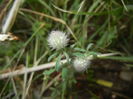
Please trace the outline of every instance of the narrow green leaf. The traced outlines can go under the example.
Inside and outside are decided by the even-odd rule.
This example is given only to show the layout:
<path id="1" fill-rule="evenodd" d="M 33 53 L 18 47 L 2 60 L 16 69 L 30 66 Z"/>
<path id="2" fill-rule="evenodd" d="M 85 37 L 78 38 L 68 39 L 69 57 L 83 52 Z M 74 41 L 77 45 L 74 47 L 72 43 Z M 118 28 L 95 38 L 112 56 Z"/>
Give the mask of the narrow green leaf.
<path id="1" fill-rule="evenodd" d="M 52 54 L 52 55 L 48 57 L 48 62 L 50 62 L 53 58 L 57 56 L 57 53 L 56 53 Z"/>
<path id="2" fill-rule="evenodd" d="M 78 53 L 73 53 L 74 56 L 79 57 L 84 57 L 84 54 L 82 53 L 76 52 Z"/>
<path id="3" fill-rule="evenodd" d="M 74 48 L 74 50 L 82 52 L 86 52 L 86 50 L 81 48 Z"/>
<path id="4" fill-rule="evenodd" d="M 88 50 L 95 44 L 91 43 L 89 44 L 88 45 L 86 49 Z"/>
<path id="5" fill-rule="evenodd" d="M 102 59 L 105 58 L 103 59 L 108 59 L 117 60 L 125 62 L 133 62 L 133 56 L 124 57 L 120 56 L 112 56 L 108 57 L 102 57 Z"/>
<path id="6" fill-rule="evenodd" d="M 61 57 L 63 55 L 59 55 L 57 59 L 55 68 L 57 71 L 61 68 L 60 67 L 61 63 L 60 65 Z"/>
<path id="7" fill-rule="evenodd" d="M 55 73 L 55 69 L 49 69 L 51 70 L 46 70 L 42 73 L 45 75 L 51 75 L 54 71 Z"/>
<path id="8" fill-rule="evenodd" d="M 68 53 L 64 52 L 63 52 L 67 60 L 67 62 L 69 62 L 69 58 L 70 60 Z"/>
<path id="9" fill-rule="evenodd" d="M 63 68 L 62 71 L 62 78 L 63 80 L 67 79 L 68 75 L 68 69 L 67 68 Z"/>

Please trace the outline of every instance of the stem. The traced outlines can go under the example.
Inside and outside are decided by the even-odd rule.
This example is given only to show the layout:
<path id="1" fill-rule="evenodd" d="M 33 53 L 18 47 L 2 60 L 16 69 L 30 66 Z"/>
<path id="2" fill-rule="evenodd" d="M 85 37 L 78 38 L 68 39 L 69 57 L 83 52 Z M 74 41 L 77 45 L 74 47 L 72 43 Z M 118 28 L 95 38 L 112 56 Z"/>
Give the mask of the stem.
<path id="1" fill-rule="evenodd" d="M 20 75 L 27 73 L 38 71 L 51 68 L 55 66 L 56 64 L 56 62 L 52 62 L 50 63 L 44 64 L 37 66 L 36 66 L 29 68 L 24 67 L 24 68 L 19 70 L 13 71 L 6 73 L 0 75 L 0 79 L 2 79 L 15 76 Z M 113 56 L 119 54 L 117 53 L 109 53 L 105 54 L 101 54 L 97 55 L 98 58 L 102 57 Z M 63 64 L 65 64 L 67 61 L 67 59 L 66 59 L 59 61 Z M 91 56 L 88 57 L 88 59 L 92 60 L 93 58 L 92 54 Z"/>

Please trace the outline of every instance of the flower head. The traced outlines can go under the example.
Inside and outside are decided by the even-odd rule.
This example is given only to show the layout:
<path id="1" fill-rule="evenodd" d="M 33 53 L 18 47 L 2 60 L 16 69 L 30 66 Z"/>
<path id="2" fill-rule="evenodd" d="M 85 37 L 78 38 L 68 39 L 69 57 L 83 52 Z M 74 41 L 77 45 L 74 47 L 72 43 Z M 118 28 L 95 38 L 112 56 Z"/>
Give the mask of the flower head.
<path id="1" fill-rule="evenodd" d="M 73 62 L 73 66 L 76 71 L 79 72 L 83 72 L 90 67 L 91 61 L 86 58 L 76 58 Z"/>
<path id="2" fill-rule="evenodd" d="M 51 48 L 59 50 L 60 49 L 65 48 L 63 47 L 67 46 L 69 40 L 67 35 L 65 35 L 67 34 L 61 31 L 51 31 L 51 34 L 50 32 L 49 36 L 47 40 L 49 44 L 49 45 Z"/>

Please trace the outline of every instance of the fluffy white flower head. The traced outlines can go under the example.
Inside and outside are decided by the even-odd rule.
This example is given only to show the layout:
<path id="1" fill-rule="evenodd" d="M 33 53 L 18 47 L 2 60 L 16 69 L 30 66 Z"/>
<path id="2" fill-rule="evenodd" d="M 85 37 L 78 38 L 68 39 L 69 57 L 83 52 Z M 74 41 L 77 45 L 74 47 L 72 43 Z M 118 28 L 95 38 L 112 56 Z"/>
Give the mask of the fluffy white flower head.
<path id="1" fill-rule="evenodd" d="M 74 62 L 73 60 L 73 65 L 74 69 L 78 72 L 83 72 L 90 67 L 91 61 L 86 58 L 75 58 Z"/>
<path id="2" fill-rule="evenodd" d="M 61 31 L 51 31 L 51 34 L 50 32 L 49 36 L 47 40 L 50 47 L 57 50 L 64 48 L 66 46 L 67 46 L 69 40 L 67 35 L 65 35 L 67 34 Z"/>

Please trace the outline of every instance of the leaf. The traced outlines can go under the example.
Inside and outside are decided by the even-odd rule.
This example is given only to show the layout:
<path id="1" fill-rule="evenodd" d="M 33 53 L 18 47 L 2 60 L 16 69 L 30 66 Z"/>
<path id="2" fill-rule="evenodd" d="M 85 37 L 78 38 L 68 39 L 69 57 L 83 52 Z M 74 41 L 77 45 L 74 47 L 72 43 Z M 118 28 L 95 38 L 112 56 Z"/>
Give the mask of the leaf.
<path id="1" fill-rule="evenodd" d="M 81 48 L 74 48 L 74 50 L 82 52 L 86 52 L 86 50 Z"/>
<path id="2" fill-rule="evenodd" d="M 88 50 L 95 44 L 91 43 L 89 44 L 88 45 L 86 49 Z"/>
<path id="3" fill-rule="evenodd" d="M 101 36 L 99 40 L 97 40 L 97 46 L 100 47 L 104 48 L 110 45 L 111 43 L 112 45 L 112 43 L 117 37 L 117 30 L 116 26 L 112 26 L 111 28 L 106 30 L 107 31 L 101 31 Z"/>
<path id="4" fill-rule="evenodd" d="M 57 59 L 55 68 L 57 71 L 61 68 L 60 67 L 61 63 L 60 65 L 61 57 L 63 55 L 59 55 Z"/>
<path id="5" fill-rule="evenodd" d="M 100 53 L 91 51 L 88 53 L 87 52 L 87 56 L 92 55 L 95 57 L 98 57 L 96 56 Z"/>
<path id="6" fill-rule="evenodd" d="M 62 71 L 62 79 L 65 80 L 67 79 L 68 75 L 68 69 L 67 68 L 63 68 Z"/>
<path id="7" fill-rule="evenodd" d="M 53 58 L 57 56 L 57 53 L 56 53 L 52 54 L 52 55 L 48 57 L 48 62 L 50 62 Z"/>
<path id="8" fill-rule="evenodd" d="M 62 77 L 63 81 L 62 85 L 62 89 L 63 97 L 66 92 L 67 85 L 69 80 L 68 77 L 69 75 L 68 74 L 69 72 L 67 68 L 63 68 L 62 71 Z"/>
<path id="9" fill-rule="evenodd" d="M 125 57 L 121 56 L 110 56 L 108 57 L 101 57 L 104 59 L 110 59 L 117 60 L 125 62 L 133 62 L 133 56 L 129 56 Z"/>
<path id="10" fill-rule="evenodd" d="M 76 52 L 78 53 L 73 53 L 74 56 L 79 57 L 84 57 L 84 54 L 82 53 Z"/>
<path id="11" fill-rule="evenodd" d="M 107 11 L 93 12 L 94 11 L 89 12 L 91 11 L 87 12 L 83 12 L 71 11 L 64 10 L 54 5 L 53 5 L 55 8 L 63 12 L 69 13 L 70 14 L 83 15 L 93 15 L 97 16 L 102 15 L 107 15 L 109 12 Z M 114 14 L 123 8 L 121 7 L 116 7 L 118 8 L 114 8 L 112 11 L 111 9 L 110 14 Z"/>
<path id="12" fill-rule="evenodd" d="M 45 75 L 51 75 L 54 71 L 55 73 L 55 69 L 49 69 L 51 70 L 46 70 L 42 73 Z"/>
<path id="13" fill-rule="evenodd" d="M 68 54 L 65 52 L 63 52 L 67 60 L 67 62 L 69 62 L 69 58 L 70 59 Z"/>

